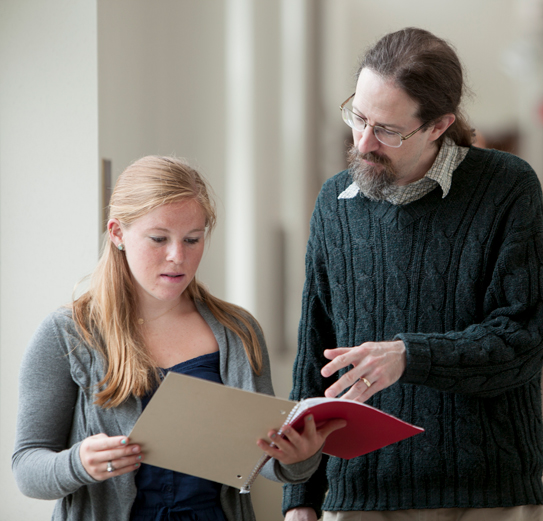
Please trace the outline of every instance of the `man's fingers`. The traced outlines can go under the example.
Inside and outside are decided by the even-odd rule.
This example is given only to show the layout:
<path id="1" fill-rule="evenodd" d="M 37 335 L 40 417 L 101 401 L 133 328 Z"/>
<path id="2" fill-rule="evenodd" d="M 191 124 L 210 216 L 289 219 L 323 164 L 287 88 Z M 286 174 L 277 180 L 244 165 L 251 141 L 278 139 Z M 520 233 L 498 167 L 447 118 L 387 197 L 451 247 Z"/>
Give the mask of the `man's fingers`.
<path id="1" fill-rule="evenodd" d="M 353 368 L 342 376 L 339 380 L 329 387 L 325 392 L 325 397 L 336 397 L 344 390 L 350 387 L 358 386 L 360 383 L 367 388 L 364 383 L 359 380 L 358 370 L 361 370 L 357 368 Z M 363 390 L 362 387 L 359 387 L 360 390 Z"/>
<path id="2" fill-rule="evenodd" d="M 351 387 L 342 397 L 342 399 L 354 400 L 362 403 L 368 400 L 372 396 L 384 388 L 376 382 L 369 387 L 365 384 L 363 380 L 359 380 L 356 384 Z"/>
<path id="3" fill-rule="evenodd" d="M 323 377 L 328 377 L 330 376 L 339 370 L 352 364 L 357 358 L 353 352 L 354 348 L 338 348 L 331 350 L 324 350 L 325 357 L 332 360 L 321 369 L 321 373 Z"/>
<path id="4" fill-rule="evenodd" d="M 326 349 L 324 352 L 324 356 L 329 359 L 332 360 L 336 358 L 336 357 L 344 354 L 348 354 L 353 348 L 343 347 L 337 347 L 339 348 L 331 349 Z"/>
<path id="5" fill-rule="evenodd" d="M 351 365 L 354 366 L 325 391 L 325 397 L 336 397 L 345 390 L 349 389 L 344 398 L 357 400 L 362 402 L 366 400 L 377 392 L 395 383 L 402 375 L 406 366 L 406 351 L 404 343 L 400 340 L 382 342 L 367 342 L 351 349 L 347 348 L 338 348 L 332 353 L 327 354 L 327 358 L 334 356 L 333 360 L 324 366 L 321 370 L 321 374 L 325 377 L 329 377 L 340 369 Z M 377 380 L 379 385 L 375 387 Z"/>

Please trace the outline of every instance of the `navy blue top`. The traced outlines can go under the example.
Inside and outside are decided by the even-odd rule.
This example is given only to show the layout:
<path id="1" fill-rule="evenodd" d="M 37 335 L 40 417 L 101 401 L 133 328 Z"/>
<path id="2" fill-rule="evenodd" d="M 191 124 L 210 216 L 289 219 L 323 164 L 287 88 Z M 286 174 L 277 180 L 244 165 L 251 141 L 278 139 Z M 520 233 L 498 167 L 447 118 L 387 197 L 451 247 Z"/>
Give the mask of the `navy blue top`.
<path id="1" fill-rule="evenodd" d="M 186 521 L 226 521 L 220 503 L 220 496 L 221 484 L 197 477 L 150 465 L 142 464 L 136 475 L 137 496 L 132 508 L 130 521 L 161 521 L 165 520 Z M 163 371 L 164 376 L 170 371 L 201 378 L 222 384 L 219 366 L 219 351 L 188 360 Z M 142 398 L 142 408 L 146 407 L 155 391 Z"/>

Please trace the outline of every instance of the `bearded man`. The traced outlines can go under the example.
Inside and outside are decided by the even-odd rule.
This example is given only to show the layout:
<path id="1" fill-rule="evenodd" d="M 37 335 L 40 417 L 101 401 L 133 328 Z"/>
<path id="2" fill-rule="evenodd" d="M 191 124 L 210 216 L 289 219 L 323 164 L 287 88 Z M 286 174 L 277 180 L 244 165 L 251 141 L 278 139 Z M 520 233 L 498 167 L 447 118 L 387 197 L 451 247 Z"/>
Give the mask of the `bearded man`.
<path id="1" fill-rule="evenodd" d="M 324 458 L 319 470 L 307 483 L 285 487 L 283 506 L 288 521 L 315 521 L 324 509 L 324 521 L 367 520 L 538 520 L 543 518 L 543 432 L 540 379 L 543 360 L 543 208 L 540 184 L 529 164 L 510 154 L 472 147 L 473 132 L 459 110 L 464 88 L 462 67 L 452 46 L 427 31 L 409 28 L 384 36 L 365 54 L 358 73 L 356 92 L 340 106 L 344 121 L 352 128 L 354 144 L 349 154 L 349 169 L 328 180 L 322 188 L 313 214 L 306 258 L 306 279 L 291 399 L 325 395 L 359 400 L 424 428 L 426 432 L 356 459 Z"/>

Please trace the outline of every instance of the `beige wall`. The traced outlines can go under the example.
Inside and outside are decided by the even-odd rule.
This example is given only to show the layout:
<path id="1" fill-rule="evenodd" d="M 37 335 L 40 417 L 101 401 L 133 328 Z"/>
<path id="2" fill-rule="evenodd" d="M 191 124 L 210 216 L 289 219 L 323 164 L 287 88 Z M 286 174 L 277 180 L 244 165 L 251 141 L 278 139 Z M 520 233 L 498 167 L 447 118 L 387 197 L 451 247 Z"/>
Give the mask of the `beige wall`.
<path id="1" fill-rule="evenodd" d="M 172 155 L 184 157 L 208 178 L 219 199 L 219 224 L 204 260 L 205 281 L 218 296 L 224 297 L 225 276 L 223 264 L 213 260 L 224 259 L 224 224 L 225 98 L 224 81 L 225 71 L 224 46 L 218 44 L 225 39 L 224 15 L 224 3 L 211 0 L 161 0 L 155 3 L 144 0 L 98 0 L 99 158 L 111 160 L 114 179 L 131 162 L 147 154 Z"/>

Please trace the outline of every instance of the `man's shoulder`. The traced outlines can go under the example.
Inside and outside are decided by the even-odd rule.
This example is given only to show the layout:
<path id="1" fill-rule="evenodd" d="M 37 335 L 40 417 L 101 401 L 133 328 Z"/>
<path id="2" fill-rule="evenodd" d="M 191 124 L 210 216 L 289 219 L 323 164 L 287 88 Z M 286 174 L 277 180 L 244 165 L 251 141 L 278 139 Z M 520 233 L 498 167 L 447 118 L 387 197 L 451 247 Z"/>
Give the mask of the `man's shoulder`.
<path id="1" fill-rule="evenodd" d="M 501 198 L 505 194 L 512 195 L 527 191 L 536 193 L 540 191 L 540 182 L 532 167 L 523 159 L 511 153 L 492 149 L 482 149 L 475 147 L 471 147 L 463 162 L 458 167 L 458 177 L 454 173 L 453 182 L 456 176 L 457 182 L 472 184 L 474 190 L 477 185 L 490 196 Z M 479 184 L 479 180 L 484 181 Z"/>
<path id="2" fill-rule="evenodd" d="M 468 154 L 455 173 L 453 177 L 454 190 L 450 190 L 452 196 L 464 200 L 481 201 L 487 210 L 491 208 L 504 208 L 512 205 L 520 211 L 527 206 L 531 207 L 531 211 L 538 211 L 543 205 L 543 200 L 540 181 L 530 164 L 523 159 L 513 154 L 499 150 L 485 149 L 471 147 Z"/>
<path id="3" fill-rule="evenodd" d="M 346 169 L 338 173 L 325 181 L 320 191 L 319 198 L 323 199 L 337 199 L 340 194 L 345 191 L 345 189 L 353 183 L 351 175 L 348 169 Z"/>
<path id="4" fill-rule="evenodd" d="M 518 156 L 508 152 L 492 149 L 483 149 L 472 146 L 461 165 L 467 166 L 472 168 L 479 164 L 480 169 L 489 170 L 496 174 L 504 171 L 508 176 L 521 175 L 535 175 L 535 172 L 528 162 Z"/>

